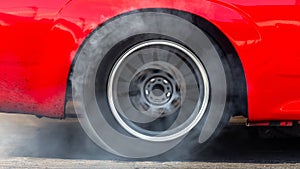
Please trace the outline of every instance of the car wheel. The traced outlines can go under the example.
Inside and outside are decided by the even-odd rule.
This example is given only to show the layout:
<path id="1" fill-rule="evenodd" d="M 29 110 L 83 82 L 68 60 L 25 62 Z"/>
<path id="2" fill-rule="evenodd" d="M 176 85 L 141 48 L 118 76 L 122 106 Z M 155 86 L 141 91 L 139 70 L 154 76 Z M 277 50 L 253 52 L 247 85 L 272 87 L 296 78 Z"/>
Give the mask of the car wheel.
<path id="1" fill-rule="evenodd" d="M 161 12 L 144 11 L 120 16 L 102 25 L 86 39 L 77 55 L 72 78 L 72 89 L 73 99 L 76 104 L 75 110 L 79 117 L 80 123 L 87 134 L 95 143 L 111 153 L 124 157 L 135 158 L 142 158 L 155 156 L 163 153 L 178 145 L 183 139 L 192 138 L 186 146 L 191 146 L 193 141 L 203 145 L 217 132 L 228 119 L 229 103 L 227 98 L 229 81 L 224 68 L 224 61 L 222 61 L 222 53 L 209 35 L 187 20 L 172 14 Z"/>

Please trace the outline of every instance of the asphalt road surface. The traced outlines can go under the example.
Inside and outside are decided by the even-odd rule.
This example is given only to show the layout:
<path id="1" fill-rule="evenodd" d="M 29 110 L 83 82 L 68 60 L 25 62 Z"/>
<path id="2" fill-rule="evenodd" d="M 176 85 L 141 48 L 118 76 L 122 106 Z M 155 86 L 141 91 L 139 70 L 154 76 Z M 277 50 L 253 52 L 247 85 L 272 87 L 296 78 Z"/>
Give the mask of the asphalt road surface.
<path id="1" fill-rule="evenodd" d="M 300 168 L 300 137 L 292 136 L 288 133 L 300 133 L 300 128 L 285 128 L 286 133 L 276 128 L 248 128 L 244 126 L 230 126 L 226 127 L 217 139 L 204 150 L 189 157 L 177 159 L 171 155 L 177 152 L 171 152 L 169 156 L 165 157 L 158 157 L 151 159 L 153 161 L 132 161 L 111 155 L 95 145 L 84 133 L 76 119 L 61 120 L 49 119 L 45 118 L 39 119 L 34 116 L 28 115 L 22 115 L 0 114 L 0 168 Z"/>

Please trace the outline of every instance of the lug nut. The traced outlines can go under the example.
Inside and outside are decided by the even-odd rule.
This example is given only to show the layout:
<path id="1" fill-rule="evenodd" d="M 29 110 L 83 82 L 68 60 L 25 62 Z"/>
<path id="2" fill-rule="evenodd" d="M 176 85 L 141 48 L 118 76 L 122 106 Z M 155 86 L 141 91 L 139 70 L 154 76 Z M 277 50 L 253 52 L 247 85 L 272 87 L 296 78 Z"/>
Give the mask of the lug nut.
<path id="1" fill-rule="evenodd" d="M 156 81 L 157 80 L 154 78 L 149 81 L 152 83 Z"/>
<path id="2" fill-rule="evenodd" d="M 149 90 L 145 90 L 146 95 L 149 95 Z"/>

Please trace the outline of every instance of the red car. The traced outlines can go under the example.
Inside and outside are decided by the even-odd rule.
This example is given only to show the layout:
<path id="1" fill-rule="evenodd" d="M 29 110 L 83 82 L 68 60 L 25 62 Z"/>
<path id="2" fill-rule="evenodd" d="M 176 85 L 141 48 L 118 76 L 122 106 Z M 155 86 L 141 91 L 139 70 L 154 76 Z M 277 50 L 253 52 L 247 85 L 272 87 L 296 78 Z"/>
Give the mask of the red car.
<path id="1" fill-rule="evenodd" d="M 66 103 L 72 100 L 79 120 L 83 128 L 94 142 L 111 153 L 131 158 L 148 157 L 160 154 L 170 149 L 182 141 L 190 141 L 182 146 L 192 147 L 194 142 L 204 145 L 226 124 L 231 116 L 240 115 L 247 117 L 250 125 L 274 124 L 283 125 L 296 125 L 300 119 L 300 48 L 299 44 L 300 34 L 300 1 L 296 0 L 176 0 L 49 0 L 11 0 L 0 2 L 0 112 L 25 113 L 61 119 L 68 117 L 65 111 Z"/>

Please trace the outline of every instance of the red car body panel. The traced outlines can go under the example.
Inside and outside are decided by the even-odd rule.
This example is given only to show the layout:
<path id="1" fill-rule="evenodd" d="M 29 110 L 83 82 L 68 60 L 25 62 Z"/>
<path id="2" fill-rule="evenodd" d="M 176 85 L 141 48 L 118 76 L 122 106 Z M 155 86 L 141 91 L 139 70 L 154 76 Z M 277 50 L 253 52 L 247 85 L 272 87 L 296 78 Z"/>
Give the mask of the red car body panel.
<path id="1" fill-rule="evenodd" d="M 64 108 L 68 75 L 76 53 L 86 37 L 100 25 L 117 16 L 131 11 L 148 8 L 165 8 L 184 11 L 197 15 L 207 20 L 216 26 L 231 42 L 238 54 L 245 72 L 248 98 L 248 115 L 250 121 L 295 120 L 300 120 L 300 71 L 299 67 L 300 59 L 300 50 L 298 41 L 300 37 L 300 1 L 296 0 L 261 0 L 191 0 L 187 1 L 177 0 L 157 0 L 153 1 L 143 0 L 75 0 L 71 1 L 63 0 L 46 0 L 42 1 L 34 0 L 0 1 L 0 110 L 7 112 L 29 113 L 51 117 L 64 118 Z"/>

